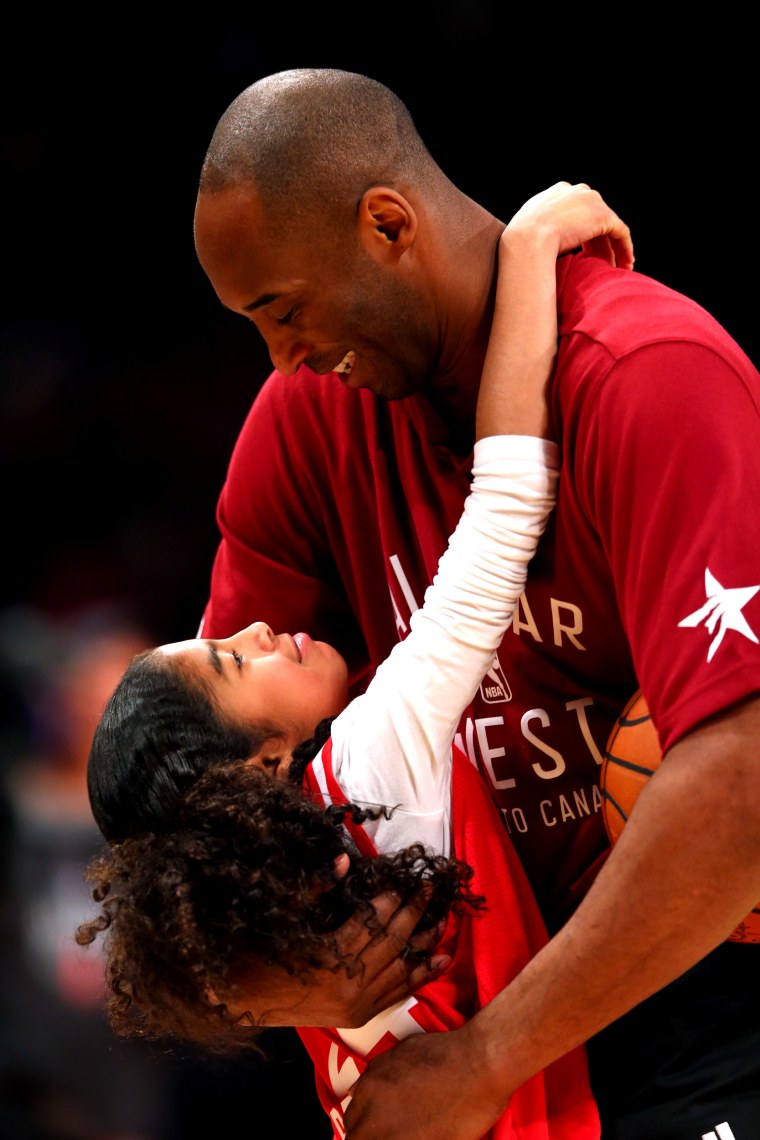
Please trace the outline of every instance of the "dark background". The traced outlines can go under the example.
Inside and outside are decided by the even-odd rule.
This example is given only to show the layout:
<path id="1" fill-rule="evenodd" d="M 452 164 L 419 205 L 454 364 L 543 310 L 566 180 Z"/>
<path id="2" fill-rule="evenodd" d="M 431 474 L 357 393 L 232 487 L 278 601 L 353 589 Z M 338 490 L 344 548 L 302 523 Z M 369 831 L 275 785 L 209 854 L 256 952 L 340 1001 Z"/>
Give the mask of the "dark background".
<path id="1" fill-rule="evenodd" d="M 578 15 L 563 22 L 541 9 L 533 18 L 500 3 L 450 1 L 389 8 L 246 6 L 245 16 L 200 11 L 179 19 L 154 7 L 51 14 L 36 8 L 16 13 L 2 44 L 2 309 L 0 313 L 0 477 L 3 489 L 0 624 L 25 609 L 59 618 L 105 598 L 127 602 L 154 642 L 193 636 L 202 612 L 217 535 L 213 511 L 237 430 L 270 365 L 254 329 L 222 308 L 194 258 L 192 219 L 200 165 L 216 121 L 235 94 L 266 73 L 297 66 L 329 66 L 364 72 L 388 84 L 406 101 L 432 153 L 455 183 L 506 221 L 526 197 L 562 178 L 597 187 L 634 230 L 638 271 L 657 277 L 710 309 L 758 364 L 760 346 L 754 278 L 757 242 L 755 30 L 709 10 L 710 20 L 672 27 L 667 42 L 659 22 L 621 9 L 618 29 L 583 26 Z M 261 1104 L 282 1080 L 251 1069 L 187 1063 L 182 1074 L 181 1140 L 243 1122 L 251 1136 L 271 1135 Z M 322 1136 L 324 1121 L 309 1128 L 284 1112 L 277 1135 Z M 1 710 L 12 723 L 22 709 L 6 668 Z M 294 1082 L 300 1089 L 309 1072 L 294 1067 Z M 5 731 L 6 754 L 19 734 Z"/>
<path id="2" fill-rule="evenodd" d="M 739 25 L 692 24 L 667 46 L 657 25 L 601 36 L 516 16 L 498 3 L 450 1 L 373 14 L 329 8 L 311 30 L 289 5 L 267 6 L 265 21 L 208 16 L 159 28 L 148 18 L 115 18 L 108 26 L 54 16 L 5 43 L 2 148 L 4 298 L 0 318 L 0 457 L 4 495 L 2 605 L 24 601 L 61 610 L 95 594 L 125 593 L 135 601 L 160 640 L 193 635 L 203 606 L 216 539 L 214 507 L 236 431 L 269 366 L 255 330 L 221 307 L 196 261 L 191 232 L 198 173 L 214 124 L 231 99 L 258 76 L 292 66 L 336 66 L 367 73 L 389 84 L 406 100 L 430 148 L 452 180 L 506 220 L 527 196 L 559 179 L 588 181 L 602 192 L 634 230 L 638 268 L 689 294 L 716 314 L 756 361 L 760 358 L 755 297 L 757 96 L 753 33 Z"/>

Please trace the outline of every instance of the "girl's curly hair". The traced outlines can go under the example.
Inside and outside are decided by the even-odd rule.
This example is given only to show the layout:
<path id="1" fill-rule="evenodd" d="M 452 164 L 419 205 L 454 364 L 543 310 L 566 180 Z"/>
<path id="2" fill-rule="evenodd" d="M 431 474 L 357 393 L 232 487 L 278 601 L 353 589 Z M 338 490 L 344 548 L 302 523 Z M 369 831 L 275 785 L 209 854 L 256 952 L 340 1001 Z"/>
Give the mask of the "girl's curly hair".
<path id="1" fill-rule="evenodd" d="M 350 872 L 340 881 L 334 877 L 334 860 L 351 846 L 342 822 L 348 811 L 358 823 L 385 810 L 370 811 L 356 806 L 324 808 L 299 787 L 270 778 L 243 761 L 237 760 L 205 770 L 183 795 L 171 828 L 138 834 L 113 844 L 90 864 L 87 874 L 101 914 L 79 926 L 75 938 L 83 946 L 105 933 L 108 1018 L 117 1034 L 165 1040 L 177 1038 L 222 1054 L 258 1046 L 259 1028 L 230 1010 L 222 998 L 235 993 L 236 978 L 258 965 L 277 965 L 307 984 L 319 968 L 344 969 L 350 976 L 361 964 L 341 953 L 335 932 L 351 915 L 359 915 L 372 931 L 377 921 L 370 900 L 384 890 L 394 889 L 405 902 L 427 882 L 432 892 L 421 926 L 430 927 L 453 909 L 482 907 L 484 900 L 470 893 L 471 869 L 459 861 L 431 854 L 420 845 L 366 859 L 351 850 Z"/>

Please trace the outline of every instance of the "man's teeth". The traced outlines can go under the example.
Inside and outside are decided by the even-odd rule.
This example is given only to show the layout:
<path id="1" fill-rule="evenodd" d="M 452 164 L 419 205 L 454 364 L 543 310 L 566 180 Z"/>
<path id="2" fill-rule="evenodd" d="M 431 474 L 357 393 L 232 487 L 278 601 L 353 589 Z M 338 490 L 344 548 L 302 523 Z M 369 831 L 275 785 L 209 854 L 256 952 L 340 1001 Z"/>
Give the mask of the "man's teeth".
<path id="1" fill-rule="evenodd" d="M 356 355 L 354 351 L 349 350 L 341 361 L 333 370 L 335 373 L 342 374 L 349 374 L 354 366 Z"/>

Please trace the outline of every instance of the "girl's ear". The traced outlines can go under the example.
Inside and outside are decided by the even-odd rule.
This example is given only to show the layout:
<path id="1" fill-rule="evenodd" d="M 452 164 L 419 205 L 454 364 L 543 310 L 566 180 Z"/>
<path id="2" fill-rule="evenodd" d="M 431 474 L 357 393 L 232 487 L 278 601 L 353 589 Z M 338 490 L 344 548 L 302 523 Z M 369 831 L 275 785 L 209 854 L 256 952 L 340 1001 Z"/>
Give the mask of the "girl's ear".
<path id="1" fill-rule="evenodd" d="M 347 874 L 350 864 L 350 859 L 347 853 L 343 853 L 335 858 L 333 866 L 335 878 L 338 880 L 342 879 Z"/>
<path id="2" fill-rule="evenodd" d="M 247 758 L 244 763 L 258 769 L 268 776 L 284 781 L 289 779 L 289 770 L 293 755 L 283 749 L 282 741 L 278 736 L 264 741 L 260 748 L 254 755 Z"/>

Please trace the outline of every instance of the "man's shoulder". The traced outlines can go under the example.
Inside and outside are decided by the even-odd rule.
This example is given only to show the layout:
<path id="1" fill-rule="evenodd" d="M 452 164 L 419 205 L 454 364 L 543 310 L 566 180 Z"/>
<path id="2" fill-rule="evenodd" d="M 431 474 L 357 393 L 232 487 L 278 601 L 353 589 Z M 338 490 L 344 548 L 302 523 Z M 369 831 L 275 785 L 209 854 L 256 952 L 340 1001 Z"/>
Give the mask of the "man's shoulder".
<path id="1" fill-rule="evenodd" d="M 333 375 L 321 376 L 303 367 L 294 375 L 285 375 L 277 371 L 271 372 L 260 387 L 249 410 L 237 442 L 237 447 L 247 449 L 254 444 L 257 448 L 274 449 L 280 448 L 302 450 L 312 455 L 326 447 L 337 448 L 351 440 L 355 447 L 362 438 L 371 438 L 378 418 L 384 414 L 369 393 L 346 390 Z"/>
<path id="2" fill-rule="evenodd" d="M 310 413 L 326 419 L 343 418 L 360 419 L 369 393 L 349 390 L 332 374 L 320 375 L 302 365 L 294 375 L 286 375 L 276 370 L 270 373 L 260 388 L 254 406 L 272 405 L 281 410 L 295 411 L 299 408 L 308 409 Z"/>
<path id="3" fill-rule="evenodd" d="M 250 410 L 242 437 L 254 435 L 284 441 L 307 441 L 310 450 L 326 441 L 337 452 L 359 453 L 362 440 L 372 451 L 423 446 L 447 445 L 450 433 L 423 392 L 398 400 L 386 400 L 365 389 L 348 389 L 333 374 L 319 375 L 302 366 L 294 376 L 288 376 L 273 370 L 262 385 Z"/>
<path id="4" fill-rule="evenodd" d="M 566 337 L 578 336 L 603 349 L 616 359 L 636 350 L 655 344 L 684 342 L 699 344 L 719 353 L 732 353 L 739 348 L 729 334 L 711 314 L 694 300 L 669 286 L 641 272 L 613 269 L 600 259 L 584 255 L 574 255 L 562 269 L 558 280 L 559 292 L 560 335 Z"/>

